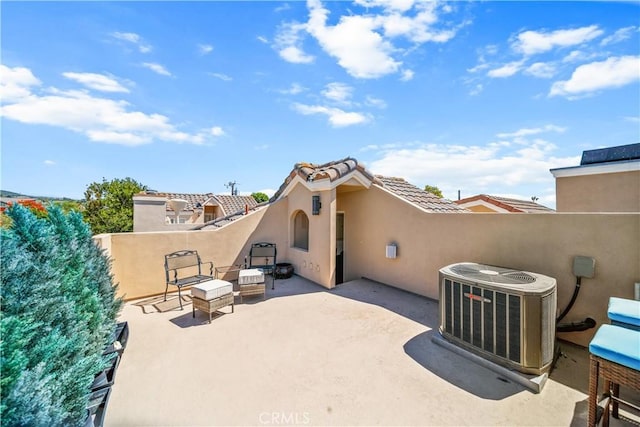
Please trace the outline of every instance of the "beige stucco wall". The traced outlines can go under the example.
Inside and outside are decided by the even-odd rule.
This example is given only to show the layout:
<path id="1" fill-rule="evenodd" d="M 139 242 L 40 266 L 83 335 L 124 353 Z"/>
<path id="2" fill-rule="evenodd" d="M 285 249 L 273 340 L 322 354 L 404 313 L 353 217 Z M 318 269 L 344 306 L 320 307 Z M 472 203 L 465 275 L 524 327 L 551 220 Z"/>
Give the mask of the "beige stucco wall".
<path id="1" fill-rule="evenodd" d="M 335 283 L 335 212 L 344 212 L 344 281 L 365 277 L 435 299 L 438 295 L 438 270 L 448 264 L 466 261 L 502 266 L 545 274 L 558 280 L 558 309 L 566 307 L 574 289 L 575 279 L 572 273 L 573 256 L 579 255 L 595 257 L 597 275 L 592 279 L 584 279 L 578 300 L 565 321 L 579 321 L 590 315 L 600 323 L 607 321 L 606 309 L 609 296 L 632 298 L 634 282 L 640 282 L 640 214 L 622 213 L 493 214 L 439 214 L 427 213 L 381 188 L 374 186 L 367 190 L 341 192 L 334 189 L 313 193 L 299 184 L 284 199 L 217 230 L 207 231 L 144 233 L 125 233 L 98 237 L 105 248 L 110 248 L 114 260 L 113 271 L 122 293 L 129 299 L 164 292 L 163 255 L 181 249 L 197 249 L 204 260 L 213 260 L 217 266 L 242 262 L 252 242 L 269 241 L 277 244 L 279 262 L 292 262 L 297 274 L 329 288 Z M 302 209 L 310 219 L 309 251 L 290 247 L 293 240 L 293 215 Z M 582 345 L 588 345 L 594 330 L 563 335 L 565 338 Z M 320 194 L 322 205 L 320 215 L 311 215 L 311 194 Z M 385 259 L 385 246 L 390 243 L 398 244 L 398 258 Z"/>
<path id="2" fill-rule="evenodd" d="M 556 184 L 557 212 L 640 212 L 640 171 L 634 171 L 563 177 L 556 177 Z"/>
<path id="3" fill-rule="evenodd" d="M 134 204 L 133 211 L 134 232 L 167 231 L 184 231 L 192 229 L 195 224 L 204 224 L 204 215 L 189 211 L 180 213 L 179 217 L 181 222 L 172 224 L 166 222 L 167 213 L 166 208 L 166 197 L 134 196 L 133 199 Z M 169 214 L 173 217 L 175 215 Z"/>
<path id="4" fill-rule="evenodd" d="M 567 305 L 573 292 L 576 280 L 572 273 L 573 256 L 580 255 L 594 257 L 596 261 L 596 276 L 592 279 L 583 279 L 580 294 L 573 308 L 563 321 L 578 321 L 590 316 L 600 323 L 607 322 L 606 312 L 608 297 L 613 296 L 633 298 L 633 284 L 640 281 L 640 214 L 634 214 L 481 214 L 436 214 L 426 213 L 376 186 L 367 191 L 347 193 L 339 198 L 338 209 L 345 212 L 345 280 L 357 279 L 362 276 L 432 298 L 438 298 L 438 270 L 444 266 L 463 261 L 484 263 L 540 273 L 556 278 L 558 283 L 558 306 L 561 310 Z M 582 345 L 587 345 L 594 330 L 579 333 L 563 334 L 565 338 Z M 385 246 L 391 242 L 398 244 L 398 259 L 385 259 Z"/>
<path id="5" fill-rule="evenodd" d="M 102 247 L 109 248 L 113 263 L 112 270 L 115 280 L 119 285 L 119 294 L 127 299 L 133 299 L 163 293 L 165 288 L 164 255 L 178 250 L 187 249 L 197 250 L 203 261 L 213 261 L 215 266 L 221 266 L 242 263 L 249 250 L 250 244 L 264 241 L 276 243 L 279 257 L 281 248 L 286 248 L 286 235 L 280 231 L 286 228 L 286 199 L 265 208 L 251 213 L 240 220 L 216 230 L 161 232 L 135 233 L 122 233 L 96 236 Z"/>
<path id="6" fill-rule="evenodd" d="M 334 277 L 335 263 L 335 238 L 329 238 L 335 235 L 336 189 L 317 192 L 312 192 L 301 185 L 297 185 L 287 196 L 288 204 L 286 236 L 288 236 L 286 259 L 282 260 L 292 263 L 296 273 L 310 280 L 332 288 L 335 281 Z M 309 246 L 308 250 L 299 249 L 292 246 L 293 238 L 293 216 L 300 210 L 304 211 L 309 220 Z M 321 207 L 319 215 L 312 215 L 312 195 L 320 195 Z"/>

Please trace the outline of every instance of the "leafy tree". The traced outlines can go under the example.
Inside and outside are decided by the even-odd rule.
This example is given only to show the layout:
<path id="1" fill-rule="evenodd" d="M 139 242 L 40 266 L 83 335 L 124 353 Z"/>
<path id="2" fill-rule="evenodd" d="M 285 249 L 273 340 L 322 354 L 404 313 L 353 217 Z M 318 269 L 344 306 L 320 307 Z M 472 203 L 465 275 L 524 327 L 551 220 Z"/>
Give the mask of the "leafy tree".
<path id="1" fill-rule="evenodd" d="M 424 189 L 426 191 L 435 195 L 440 198 L 443 198 L 443 195 L 440 189 L 436 186 L 426 185 Z"/>
<path id="2" fill-rule="evenodd" d="M 85 208 L 83 212 L 84 218 L 90 226 L 94 234 L 108 233 L 127 232 L 133 231 L 133 196 L 139 192 L 148 189 L 145 185 L 141 184 L 130 178 L 120 179 L 116 179 L 109 181 L 103 178 L 101 183 L 94 182 L 90 184 L 85 192 Z"/>
<path id="3" fill-rule="evenodd" d="M 66 215 L 72 211 L 83 212 L 84 206 L 80 202 L 73 200 L 67 199 L 62 200 L 54 200 L 52 203 L 59 206 Z"/>
<path id="4" fill-rule="evenodd" d="M 49 206 L 46 218 L 37 218 L 29 209 L 15 204 L 6 211 L 12 222 L 10 229 L 0 229 L 0 280 L 0 332 L 2 336 L 0 343 L 0 387 L 2 391 L 0 403 L 0 417 L 4 426 L 67 426 L 82 425 L 85 419 L 90 387 L 96 374 L 105 366 L 106 361 L 102 353 L 114 334 L 116 317 L 122 301 L 115 298 L 115 287 L 109 269 L 110 261 L 92 240 L 90 231 L 78 211 L 65 215 L 58 206 Z"/>
<path id="5" fill-rule="evenodd" d="M 260 203 L 265 202 L 269 200 L 269 196 L 267 194 L 260 192 L 255 192 L 250 195 L 257 201 L 255 202 Z"/>

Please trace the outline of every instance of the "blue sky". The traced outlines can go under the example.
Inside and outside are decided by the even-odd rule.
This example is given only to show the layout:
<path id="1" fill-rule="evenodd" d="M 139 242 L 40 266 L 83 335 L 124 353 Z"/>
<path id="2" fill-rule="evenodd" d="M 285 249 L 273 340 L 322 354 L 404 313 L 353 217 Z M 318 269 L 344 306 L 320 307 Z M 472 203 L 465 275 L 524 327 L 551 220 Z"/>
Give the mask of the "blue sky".
<path id="1" fill-rule="evenodd" d="M 262 191 L 272 195 L 297 162 L 322 163 L 352 156 L 373 173 L 401 177 L 418 186 L 437 185 L 450 200 L 482 193 L 527 199 L 535 195 L 546 206 L 555 207 L 555 183 L 549 169 L 577 165 L 583 150 L 635 143 L 640 141 L 640 7 L 638 2 L 415 2 L 411 0 L 309 2 L 2 2 L 0 81 L 2 140 L 2 189 L 29 194 L 81 198 L 90 182 L 130 177 L 158 191 L 192 193 L 229 193 L 224 184 L 235 180 L 240 193 Z"/>

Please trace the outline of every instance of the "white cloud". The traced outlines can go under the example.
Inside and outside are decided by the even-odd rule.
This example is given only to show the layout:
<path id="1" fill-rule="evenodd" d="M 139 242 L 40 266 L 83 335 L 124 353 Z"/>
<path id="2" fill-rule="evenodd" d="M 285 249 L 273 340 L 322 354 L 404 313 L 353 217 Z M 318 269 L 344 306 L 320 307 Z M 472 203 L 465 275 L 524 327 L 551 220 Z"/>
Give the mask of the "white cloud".
<path id="1" fill-rule="evenodd" d="M 149 63 L 147 62 L 142 64 L 142 66 L 149 69 L 158 74 L 168 76 L 172 76 L 172 75 L 163 65 L 155 63 Z"/>
<path id="2" fill-rule="evenodd" d="M 278 13 L 291 9 L 290 5 L 287 3 L 285 3 L 279 6 L 274 9 L 274 12 Z"/>
<path id="3" fill-rule="evenodd" d="M 611 57 L 606 60 L 581 65 L 575 69 L 570 79 L 565 81 L 558 81 L 553 84 L 548 96 L 563 96 L 570 97 L 582 95 L 588 95 L 600 90 L 620 87 L 634 82 L 640 79 L 640 56 L 623 56 L 619 57 Z"/>
<path id="4" fill-rule="evenodd" d="M 365 99 L 365 105 L 382 109 L 386 108 L 387 106 L 386 102 L 384 100 L 368 95 Z"/>
<path id="5" fill-rule="evenodd" d="M 293 105 L 294 109 L 301 114 L 306 115 L 323 114 L 327 116 L 330 124 L 334 127 L 343 127 L 365 123 L 370 119 L 365 115 L 358 112 L 347 112 L 338 108 L 334 108 L 317 105 L 306 105 L 297 103 Z"/>
<path id="6" fill-rule="evenodd" d="M 523 73 L 531 75 L 539 78 L 550 78 L 554 76 L 557 71 L 554 65 L 550 63 L 536 62 L 528 67 Z"/>
<path id="7" fill-rule="evenodd" d="M 217 126 L 210 128 L 210 132 L 214 137 L 218 137 L 222 136 L 226 134 L 222 128 L 218 126 Z"/>
<path id="8" fill-rule="evenodd" d="M 30 92 L 32 86 L 38 86 L 42 84 L 32 73 L 28 68 L 18 67 L 10 68 L 0 63 L 0 100 L 2 103 L 13 102 L 29 96 Z"/>
<path id="9" fill-rule="evenodd" d="M 401 75 L 400 80 L 405 82 L 408 81 L 412 80 L 414 76 L 414 71 L 407 69 L 408 70 L 403 70 Z"/>
<path id="10" fill-rule="evenodd" d="M 46 161 L 45 159 L 43 163 L 48 166 L 52 166 L 56 165 L 56 162 L 52 160 L 47 159 Z"/>
<path id="11" fill-rule="evenodd" d="M 270 197 L 271 197 L 275 194 L 277 190 L 268 188 L 270 189 L 262 189 L 257 191 L 260 192 L 261 192 L 265 194 Z"/>
<path id="12" fill-rule="evenodd" d="M 484 87 L 483 84 L 479 83 L 478 83 L 470 90 L 469 95 L 474 96 L 476 96 L 483 92 Z"/>
<path id="13" fill-rule="evenodd" d="M 302 37 L 300 33 L 305 31 L 307 25 L 294 22 L 290 23 L 284 23 L 279 28 L 275 40 L 274 47 L 282 58 L 286 61 L 294 63 L 302 63 L 304 64 L 313 62 L 315 58 L 311 55 L 306 54 L 301 47 L 302 43 Z"/>
<path id="14" fill-rule="evenodd" d="M 205 142 L 207 135 L 200 133 L 188 133 L 178 130 L 168 117 L 160 114 L 150 114 L 133 110 L 128 102 L 94 96 L 85 91 L 62 91 L 55 88 L 49 88 L 42 94 L 33 92 L 31 88 L 39 82 L 28 69 L 3 67 L 8 69 L 7 74 L 23 96 L 4 99 L 5 103 L 0 110 L 0 114 L 3 118 L 29 124 L 47 125 L 64 128 L 84 135 L 91 141 L 128 145 L 139 145 L 158 140 L 171 142 L 201 144 Z"/>
<path id="15" fill-rule="evenodd" d="M 636 116 L 628 116 L 624 117 L 624 120 L 629 122 L 636 123 L 640 123 L 640 117 Z"/>
<path id="16" fill-rule="evenodd" d="M 233 80 L 232 77 L 222 73 L 209 73 L 209 75 L 210 75 L 224 81 L 231 81 Z"/>
<path id="17" fill-rule="evenodd" d="M 443 43 L 454 37 L 459 28 L 467 22 L 457 25 L 440 22 L 440 15 L 452 11 L 450 6 L 432 2 L 414 2 L 410 0 L 377 1 L 363 0 L 355 2 L 368 10 L 364 14 L 351 13 L 339 17 L 335 25 L 329 23 L 329 10 L 325 8 L 319 0 L 308 0 L 309 20 L 305 23 L 290 23 L 282 25 L 276 37 L 276 48 L 284 59 L 291 62 L 311 62 L 313 57 L 305 53 L 301 48 L 303 37 L 308 34 L 315 38 L 323 51 L 332 57 L 352 76 L 358 78 L 377 78 L 401 71 L 402 62 L 398 58 L 409 50 L 393 45 L 393 40 L 400 37 L 404 38 L 415 46 L 428 42 Z M 414 76 L 411 71 L 403 71 L 402 80 L 409 80 Z M 375 14 L 368 9 L 383 8 Z"/>
<path id="18" fill-rule="evenodd" d="M 562 62 L 565 63 L 582 62 L 596 58 L 598 55 L 598 53 L 591 53 L 580 50 L 573 50 L 562 59 Z"/>
<path id="19" fill-rule="evenodd" d="M 391 11 L 404 12 L 410 10 L 413 6 L 416 0 L 355 0 L 355 3 L 367 8 L 378 7 L 382 7 L 386 9 Z"/>
<path id="20" fill-rule="evenodd" d="M 310 34 L 316 38 L 325 52 L 337 59 L 339 64 L 351 75 L 358 78 L 377 78 L 389 74 L 397 72 L 402 62 L 395 60 L 392 56 L 394 49 L 392 44 L 375 31 L 379 26 L 374 17 L 354 15 L 341 17 L 339 21 L 335 26 L 327 25 L 329 11 L 323 7 L 318 0 L 309 0 L 310 17 L 307 28 Z"/>
<path id="21" fill-rule="evenodd" d="M 604 38 L 603 39 L 600 44 L 602 46 L 613 44 L 623 41 L 630 38 L 633 34 L 633 33 L 638 31 L 638 27 L 632 26 L 621 28 L 616 31 L 611 35 Z"/>
<path id="22" fill-rule="evenodd" d="M 214 48 L 212 45 L 206 44 L 198 44 L 198 51 L 200 55 L 206 55 L 212 52 Z"/>
<path id="23" fill-rule="evenodd" d="M 534 128 L 523 128 L 518 130 L 514 132 L 502 133 L 498 133 L 496 136 L 499 138 L 518 138 L 526 136 L 534 135 L 547 132 L 551 132 L 562 133 L 566 131 L 566 128 L 551 124 L 549 124 L 542 127 Z"/>
<path id="24" fill-rule="evenodd" d="M 121 92 L 128 93 L 129 90 L 112 77 L 101 74 L 93 73 L 87 73 L 65 72 L 63 76 L 71 80 L 73 80 L 89 88 L 100 91 L 107 92 Z"/>
<path id="25" fill-rule="evenodd" d="M 315 58 L 312 56 L 307 54 L 299 48 L 294 46 L 289 46 L 284 48 L 279 51 L 279 55 L 288 62 L 295 63 L 300 63 L 304 64 L 313 62 Z"/>
<path id="26" fill-rule="evenodd" d="M 515 61 L 505 64 L 498 68 L 488 71 L 487 76 L 494 78 L 503 78 L 510 77 L 517 73 L 521 70 L 524 61 Z"/>
<path id="27" fill-rule="evenodd" d="M 543 53 L 558 47 L 566 47 L 578 45 L 592 40 L 603 34 L 603 31 L 599 29 L 597 25 L 590 26 L 566 30 L 557 30 L 549 32 L 541 31 L 525 31 L 517 35 L 514 41 L 512 41 L 512 48 L 516 51 L 528 55 Z"/>
<path id="28" fill-rule="evenodd" d="M 147 44 L 143 42 L 142 38 L 136 33 L 124 32 L 112 32 L 111 36 L 119 40 L 128 42 L 134 44 L 138 49 L 142 53 L 148 53 L 152 50 L 152 46 Z"/>
<path id="29" fill-rule="evenodd" d="M 256 36 L 257 40 L 265 44 L 268 44 L 269 42 L 267 38 L 263 36 Z"/>
<path id="30" fill-rule="evenodd" d="M 401 176 L 411 183 L 420 187 L 427 185 L 437 185 L 448 198 L 454 199 L 460 189 L 466 197 L 482 193 L 495 194 L 516 194 L 515 190 L 522 192 L 517 198 L 528 199 L 533 195 L 539 196 L 541 200 L 553 200 L 554 180 L 548 169 L 578 164 L 580 157 L 554 157 L 555 144 L 539 139 L 527 141 L 527 146 L 517 145 L 515 149 L 508 145 L 491 143 L 473 146 L 434 144 L 420 144 L 414 147 L 395 147 L 377 150 L 378 159 L 369 163 L 369 168 L 373 173 L 388 176 Z"/>
<path id="31" fill-rule="evenodd" d="M 280 93 L 290 95 L 296 95 L 306 90 L 307 89 L 298 83 L 292 83 L 290 87 L 287 89 L 279 90 Z"/>
<path id="32" fill-rule="evenodd" d="M 333 82 L 326 85 L 324 90 L 321 92 L 324 97 L 332 101 L 343 103 L 349 103 L 349 99 L 352 97 L 353 89 L 352 87 L 342 83 L 337 82 Z"/>

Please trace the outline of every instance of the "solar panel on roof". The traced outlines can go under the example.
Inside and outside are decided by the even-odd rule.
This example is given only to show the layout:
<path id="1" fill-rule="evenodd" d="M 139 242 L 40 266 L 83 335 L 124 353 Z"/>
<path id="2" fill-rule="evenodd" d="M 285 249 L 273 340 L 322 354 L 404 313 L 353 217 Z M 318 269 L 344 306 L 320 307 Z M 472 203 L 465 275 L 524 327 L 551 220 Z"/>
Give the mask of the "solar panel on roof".
<path id="1" fill-rule="evenodd" d="M 640 143 L 621 146 L 604 148 L 603 149 L 587 150 L 582 153 L 581 165 L 604 163 L 620 161 L 640 159 Z"/>

